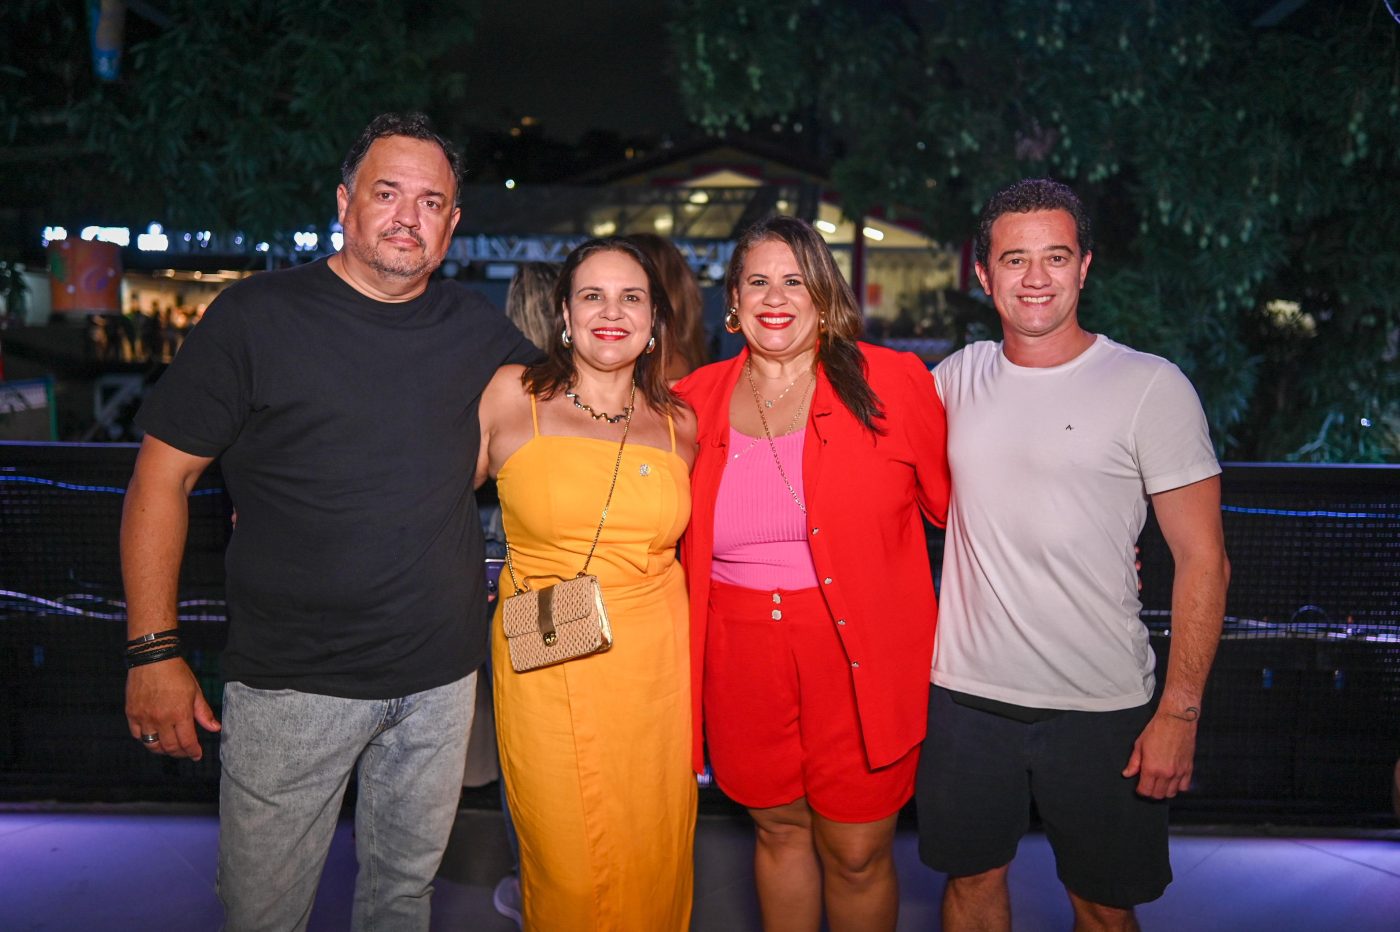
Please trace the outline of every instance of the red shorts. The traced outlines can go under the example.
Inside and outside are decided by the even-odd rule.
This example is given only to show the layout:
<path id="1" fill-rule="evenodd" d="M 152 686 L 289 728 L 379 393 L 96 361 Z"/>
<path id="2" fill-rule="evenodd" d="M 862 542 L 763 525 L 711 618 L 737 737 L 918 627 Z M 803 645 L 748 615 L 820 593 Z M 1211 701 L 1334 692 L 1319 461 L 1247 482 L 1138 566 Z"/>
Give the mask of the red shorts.
<path id="1" fill-rule="evenodd" d="M 753 590 L 715 582 L 710 591 L 703 687 L 706 742 L 716 781 L 728 796 L 748 808 L 761 809 L 787 804 L 805 796 L 812 809 L 828 820 L 851 823 L 873 822 L 895 814 L 912 797 L 919 755 L 917 746 L 893 764 L 874 770 L 868 766 L 848 659 L 819 590 Z"/>

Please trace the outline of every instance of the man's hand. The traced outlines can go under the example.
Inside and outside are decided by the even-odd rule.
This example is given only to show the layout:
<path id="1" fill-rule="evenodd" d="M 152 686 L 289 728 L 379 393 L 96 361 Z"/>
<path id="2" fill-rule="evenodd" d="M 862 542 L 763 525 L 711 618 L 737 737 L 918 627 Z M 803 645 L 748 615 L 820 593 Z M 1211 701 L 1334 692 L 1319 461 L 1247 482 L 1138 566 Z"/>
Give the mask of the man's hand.
<path id="1" fill-rule="evenodd" d="M 219 732 L 221 726 L 203 695 L 196 679 L 183 658 L 175 658 L 135 667 L 128 672 L 126 692 L 126 714 L 131 735 L 139 741 L 143 735 L 159 735 L 159 741 L 152 743 L 141 742 L 147 749 L 155 753 L 196 760 L 203 758 L 195 723 L 211 732 Z"/>
<path id="2" fill-rule="evenodd" d="M 1125 778 L 1138 777 L 1137 793 L 1155 799 L 1171 798 L 1189 789 L 1192 774 L 1197 730 L 1197 724 L 1159 709 L 1135 741 L 1130 758 L 1122 774 Z"/>

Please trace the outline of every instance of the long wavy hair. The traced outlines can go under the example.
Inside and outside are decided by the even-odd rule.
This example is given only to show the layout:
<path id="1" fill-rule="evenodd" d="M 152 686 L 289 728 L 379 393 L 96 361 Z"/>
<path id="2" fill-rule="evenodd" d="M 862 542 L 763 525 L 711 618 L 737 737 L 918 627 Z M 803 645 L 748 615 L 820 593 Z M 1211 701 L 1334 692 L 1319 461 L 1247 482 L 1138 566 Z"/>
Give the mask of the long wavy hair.
<path id="1" fill-rule="evenodd" d="M 668 240 L 651 233 L 630 234 L 626 238 L 648 255 L 656 266 L 668 297 L 675 313 L 674 339 L 664 347 L 667 357 L 668 377 L 680 378 L 707 362 L 703 321 L 703 299 L 696 277 L 675 245 Z"/>
<path id="2" fill-rule="evenodd" d="M 541 349 L 546 349 L 554 323 L 552 308 L 554 287 L 559 275 L 560 267 L 559 263 L 527 262 L 519 266 L 508 287 L 505 305 L 505 314 L 531 342 Z"/>
<path id="3" fill-rule="evenodd" d="M 625 254 L 638 263 L 646 276 L 653 312 L 652 332 L 658 351 L 643 354 L 636 360 L 634 375 L 638 391 L 653 409 L 670 415 L 680 408 L 679 398 L 671 391 L 666 375 L 664 353 L 658 350 L 668 345 L 668 335 L 674 325 L 674 312 L 655 265 L 643 251 L 622 236 L 587 240 L 571 251 L 562 265 L 553 292 L 552 320 L 553 326 L 544 349 L 547 355 L 543 362 L 527 368 L 522 375 L 522 383 L 527 390 L 538 397 L 547 399 L 572 387 L 577 377 L 572 347 L 564 345 L 562 338 L 564 310 L 572 293 L 575 273 L 584 260 L 598 253 L 611 251 Z"/>
<path id="4" fill-rule="evenodd" d="M 781 241 L 792 250 L 814 305 L 825 321 L 818 335 L 818 357 L 839 400 L 867 429 L 875 433 L 884 433 L 884 428 L 875 422 L 886 416 L 879 400 L 866 379 L 866 362 L 857 342 L 863 330 L 863 318 L 853 292 L 838 268 L 828 247 L 817 231 L 802 219 L 783 215 L 773 215 L 747 228 L 737 243 L 725 276 L 725 292 L 731 306 L 736 303 L 746 254 L 763 241 Z"/>

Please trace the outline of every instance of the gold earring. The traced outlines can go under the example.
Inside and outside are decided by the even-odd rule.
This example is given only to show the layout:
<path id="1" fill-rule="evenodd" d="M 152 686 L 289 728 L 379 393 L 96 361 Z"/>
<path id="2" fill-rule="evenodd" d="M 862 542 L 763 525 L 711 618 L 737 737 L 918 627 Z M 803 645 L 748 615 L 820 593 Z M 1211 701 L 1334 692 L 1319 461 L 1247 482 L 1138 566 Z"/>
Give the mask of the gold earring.
<path id="1" fill-rule="evenodd" d="M 740 332 L 741 329 L 736 307 L 730 307 L 724 318 L 723 324 L 726 331 L 732 334 Z"/>
<path id="2" fill-rule="evenodd" d="M 646 346 L 644 352 L 650 354 L 655 351 L 656 341 L 655 335 L 653 335 Z"/>

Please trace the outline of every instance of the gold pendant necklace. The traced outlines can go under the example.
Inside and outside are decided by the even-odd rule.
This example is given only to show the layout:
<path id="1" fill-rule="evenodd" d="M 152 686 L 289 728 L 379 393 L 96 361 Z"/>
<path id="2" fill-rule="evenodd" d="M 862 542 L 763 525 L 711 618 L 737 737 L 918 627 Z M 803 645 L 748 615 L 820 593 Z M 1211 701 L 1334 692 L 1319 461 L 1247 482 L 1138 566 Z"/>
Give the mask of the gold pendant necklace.
<path id="1" fill-rule="evenodd" d="M 766 418 L 764 405 L 753 376 L 751 360 L 745 360 L 745 373 L 753 395 L 764 433 L 780 475 L 792 498 L 803 514 L 807 515 L 807 509 L 787 476 L 780 459 L 775 442 Z M 797 408 L 799 416 L 806 404 L 805 396 Z M 796 427 L 797 415 L 795 415 L 789 432 Z M 811 380 L 814 385 L 815 369 L 811 374 Z"/>
<path id="2" fill-rule="evenodd" d="M 806 408 L 806 398 L 795 409 L 793 416 L 783 431 L 779 436 L 784 436 L 795 431 L 801 421 L 805 418 Z M 736 460 L 754 448 L 761 438 L 751 438 L 750 443 L 738 452 L 733 454 L 731 458 Z M 766 407 L 772 407 L 766 400 L 764 403 Z M 804 394 L 808 390 L 804 388 Z"/>
<path id="3" fill-rule="evenodd" d="M 803 374 L 799 373 L 779 395 L 772 399 L 763 399 L 762 403 L 764 407 L 770 410 L 794 387 L 801 378 Z M 750 380 L 752 384 L 752 377 L 750 374 Z"/>

